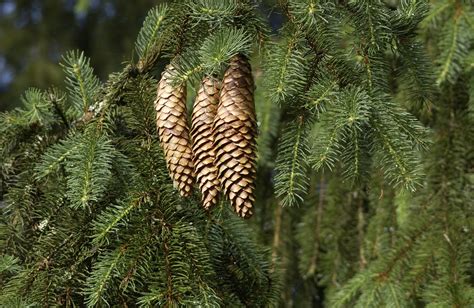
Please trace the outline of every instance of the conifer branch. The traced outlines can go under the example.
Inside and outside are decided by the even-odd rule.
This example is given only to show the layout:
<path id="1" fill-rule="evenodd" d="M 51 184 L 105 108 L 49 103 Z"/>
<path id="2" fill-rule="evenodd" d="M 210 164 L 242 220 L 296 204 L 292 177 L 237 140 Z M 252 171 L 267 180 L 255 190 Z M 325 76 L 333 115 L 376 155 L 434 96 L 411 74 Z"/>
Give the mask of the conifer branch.
<path id="1" fill-rule="evenodd" d="M 365 233 L 364 228 L 365 230 L 365 216 L 363 208 L 363 200 L 360 196 L 357 201 L 357 227 L 358 235 L 359 257 L 359 264 L 360 270 L 364 270 L 367 264 L 367 262 L 365 254 L 365 242 L 364 244 Z M 356 194 L 355 192 L 354 195 Z"/>
<path id="2" fill-rule="evenodd" d="M 275 220 L 275 224 L 273 232 L 272 249 L 272 268 L 276 266 L 277 264 L 280 246 L 281 241 L 280 236 L 281 238 L 281 232 L 283 213 L 283 206 L 276 206 L 274 212 Z"/>
<path id="3" fill-rule="evenodd" d="M 445 60 L 443 62 L 441 71 L 436 81 L 438 85 L 446 79 L 453 61 L 453 58 L 456 51 L 459 31 L 460 20 L 460 16 L 461 15 L 456 12 L 454 19 L 454 23 L 452 27 L 451 40 Z"/>
<path id="4" fill-rule="evenodd" d="M 276 167 L 275 186 L 276 195 L 281 198 L 282 206 L 292 206 L 302 201 L 309 182 L 307 171 L 307 164 L 306 160 L 309 154 L 308 134 L 309 126 L 308 121 L 301 116 L 296 119 L 296 123 L 292 123 L 288 124 L 283 134 L 278 152 Z"/>
<path id="5" fill-rule="evenodd" d="M 100 83 L 98 78 L 94 75 L 93 70 L 90 66 L 90 60 L 85 57 L 83 52 L 79 53 L 78 51 L 73 51 L 66 54 L 63 58 L 63 62 L 61 64 L 67 77 L 66 78 L 67 87 L 71 100 L 73 114 L 77 116 L 81 115 L 87 112 L 89 107 L 93 104 L 100 88 Z"/>
<path id="6" fill-rule="evenodd" d="M 325 188 L 326 183 L 323 175 L 321 175 L 319 183 L 319 194 L 318 198 L 317 209 L 315 212 L 315 218 L 314 237 L 315 241 L 313 250 L 307 271 L 304 275 L 305 278 L 314 276 L 317 266 L 319 259 L 320 250 L 321 246 L 321 228 L 324 210 L 325 198 L 326 193 Z"/>
<path id="7" fill-rule="evenodd" d="M 61 165 L 68 158 L 74 153 L 78 150 L 79 146 L 77 138 L 72 138 L 61 141 L 60 143 L 54 145 L 46 151 L 41 158 L 39 163 L 35 167 L 35 178 L 37 181 L 41 180 L 45 177 L 58 170 Z"/>
<path id="8" fill-rule="evenodd" d="M 114 251 L 108 255 L 105 256 L 97 263 L 96 268 L 88 279 L 92 284 L 93 280 L 97 280 L 90 289 L 86 289 L 86 293 L 89 293 L 88 298 L 86 302 L 88 306 L 95 306 L 101 304 L 109 305 L 109 303 L 105 300 L 104 295 L 108 287 L 109 283 L 120 262 L 123 258 L 127 251 L 126 245 L 119 247 Z"/>
<path id="9" fill-rule="evenodd" d="M 116 231 L 122 226 L 124 225 L 131 213 L 133 211 L 137 208 L 145 201 L 146 195 L 139 195 L 136 197 L 131 199 L 126 202 L 120 203 L 116 206 L 111 207 L 104 213 L 99 216 L 93 224 L 94 234 L 92 240 L 92 245 L 100 245 L 102 241 L 106 240 L 108 236 L 111 232 Z"/>
<path id="10" fill-rule="evenodd" d="M 164 27 L 166 27 L 165 23 L 168 13 L 168 8 L 165 4 L 154 8 L 149 11 L 147 16 L 139 33 L 137 38 L 135 47 L 137 51 L 139 58 L 146 62 L 151 54 L 151 50 L 158 47 L 157 45 L 160 40 L 160 32 L 162 32 Z"/>
<path id="11" fill-rule="evenodd" d="M 58 103 L 58 100 L 61 100 L 61 98 L 58 99 L 55 94 L 54 91 L 53 93 L 49 93 L 49 99 L 51 102 L 53 106 L 55 111 L 62 121 L 65 127 L 69 129 L 70 128 L 70 124 L 64 112 Z"/>
<path id="12" fill-rule="evenodd" d="M 91 202 L 97 201 L 101 198 L 102 194 L 105 190 L 111 175 L 111 166 L 114 150 L 109 141 L 103 136 L 96 136 L 93 133 L 89 135 L 85 135 L 85 143 L 80 146 L 78 151 L 73 153 L 66 167 L 66 171 L 68 174 L 67 182 L 68 186 L 68 196 L 70 199 L 73 207 L 87 207 L 91 205 Z"/>

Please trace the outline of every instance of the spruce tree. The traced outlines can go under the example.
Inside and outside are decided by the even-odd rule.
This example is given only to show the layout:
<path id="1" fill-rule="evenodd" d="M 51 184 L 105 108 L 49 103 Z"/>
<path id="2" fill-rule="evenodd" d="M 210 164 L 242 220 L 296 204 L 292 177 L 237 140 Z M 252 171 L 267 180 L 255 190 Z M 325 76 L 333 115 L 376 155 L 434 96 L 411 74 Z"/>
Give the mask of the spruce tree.
<path id="1" fill-rule="evenodd" d="M 473 60 L 474 6 L 470 1 L 448 0 L 429 2 L 414 0 L 387 1 L 377 0 L 276 0 L 273 9 L 284 17 L 284 25 L 273 35 L 254 0 L 188 0 L 158 6 L 149 12 L 136 40 L 134 57 L 118 72 L 110 74 L 104 83 L 96 76 L 88 58 L 80 50 L 67 53 L 61 62 L 67 90 L 29 88 L 22 97 L 23 107 L 0 115 L 0 195 L 2 215 L 0 219 L 0 307 L 78 306 L 101 307 L 155 306 L 250 307 L 284 306 L 371 307 L 468 307 L 474 305 L 473 270 L 473 237 L 474 87 Z M 206 99 L 201 88 L 209 81 L 223 81 L 213 127 L 194 105 Z M 186 168 L 207 157 L 215 157 L 215 166 L 206 161 L 205 169 L 215 173 L 204 181 L 199 179 L 190 195 Z M 176 143 L 202 155 L 179 165 L 169 163 L 183 151 Z M 217 147 L 203 157 L 198 145 L 180 141 L 189 128 L 189 139 L 204 140 L 205 149 Z M 167 120 L 180 125 L 180 138 L 166 137 Z M 233 104 L 225 118 L 218 118 L 220 105 Z M 169 98 L 176 106 L 174 112 L 158 102 Z M 224 121 L 238 114 L 238 130 Z M 257 120 L 253 119 L 251 98 L 255 101 Z M 236 135 L 241 149 L 228 141 Z M 251 86 L 249 58 L 256 87 Z M 220 190 L 220 199 L 205 194 Z M 223 187 L 212 187 L 217 175 Z M 242 98 L 235 99 L 234 82 Z M 233 160 L 224 160 L 225 155 L 235 155 Z M 234 98 L 224 102 L 227 92 Z M 233 194 L 236 186 L 245 188 Z M 256 150 L 257 166 L 252 161 Z"/>

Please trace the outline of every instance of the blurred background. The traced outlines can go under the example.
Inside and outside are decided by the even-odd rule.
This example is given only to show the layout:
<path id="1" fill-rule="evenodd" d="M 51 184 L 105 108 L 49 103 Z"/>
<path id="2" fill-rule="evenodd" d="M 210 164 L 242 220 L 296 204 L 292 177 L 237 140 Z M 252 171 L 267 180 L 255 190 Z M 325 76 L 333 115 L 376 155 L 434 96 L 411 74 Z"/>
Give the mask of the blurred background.
<path id="1" fill-rule="evenodd" d="M 65 52 L 72 49 L 83 50 L 90 59 L 97 75 L 104 80 L 109 73 L 120 69 L 121 63 L 133 57 L 133 44 L 148 10 L 159 3 L 173 1 L 154 0 L 9 0 L 0 0 L 0 112 L 11 109 L 19 105 L 21 94 L 29 87 L 47 88 L 51 86 L 62 88 L 64 76 L 58 63 Z M 271 0 L 263 1 L 262 14 L 271 15 L 272 25 L 277 28 L 281 18 L 275 14 L 271 14 Z"/>
<path id="2" fill-rule="evenodd" d="M 34 0 L 0 0 L 0 112 L 19 105 L 21 93 L 29 87 L 47 88 L 53 85 L 62 87 L 63 74 L 58 63 L 65 51 L 72 49 L 84 50 L 86 55 L 90 57 L 97 74 L 103 79 L 111 72 L 119 69 L 122 61 L 131 59 L 133 50 L 133 44 L 139 29 L 148 10 L 159 1 L 153 0 Z"/>

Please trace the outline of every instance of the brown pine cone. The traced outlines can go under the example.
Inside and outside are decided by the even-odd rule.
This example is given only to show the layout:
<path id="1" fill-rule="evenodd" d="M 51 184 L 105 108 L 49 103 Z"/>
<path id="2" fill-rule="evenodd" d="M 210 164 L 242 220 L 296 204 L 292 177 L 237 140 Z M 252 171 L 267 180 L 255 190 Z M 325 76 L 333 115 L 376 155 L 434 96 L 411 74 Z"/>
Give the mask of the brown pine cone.
<path id="1" fill-rule="evenodd" d="M 174 185 L 183 197 L 191 196 L 194 180 L 191 145 L 189 137 L 189 130 L 187 122 L 186 105 L 186 85 L 174 86 L 171 83 L 172 75 L 175 74 L 175 69 L 169 64 L 164 72 L 158 85 L 157 96 L 155 103 L 155 109 L 157 113 L 156 120 L 160 143 L 163 148 L 168 169 Z"/>
<path id="2" fill-rule="evenodd" d="M 256 144 L 257 126 L 253 96 L 254 86 L 250 65 L 247 59 L 240 54 L 232 58 L 223 80 L 218 108 L 213 127 L 214 143 L 214 148 L 216 152 L 216 164 L 219 171 L 218 175 L 225 195 L 229 198 L 235 210 L 240 217 L 249 218 L 253 213 L 252 209 L 255 198 L 254 194 L 256 173 Z"/>
<path id="3" fill-rule="evenodd" d="M 192 149 L 193 151 L 193 160 L 197 182 L 202 193 L 202 202 L 205 209 L 208 209 L 217 204 L 220 188 L 220 183 L 218 179 L 218 170 L 214 163 L 215 157 L 215 153 L 213 145 L 212 127 L 217 110 L 219 99 L 219 94 L 220 86 L 219 82 L 210 78 L 205 78 L 202 83 L 196 98 L 192 115 L 192 127 L 191 134 L 193 141 Z"/>

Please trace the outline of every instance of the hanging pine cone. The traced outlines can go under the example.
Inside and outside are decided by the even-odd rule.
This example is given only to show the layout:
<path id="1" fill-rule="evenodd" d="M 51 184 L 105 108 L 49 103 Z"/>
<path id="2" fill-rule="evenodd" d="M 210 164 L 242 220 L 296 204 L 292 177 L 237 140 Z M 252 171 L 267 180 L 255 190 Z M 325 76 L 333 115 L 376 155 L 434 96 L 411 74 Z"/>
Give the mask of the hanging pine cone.
<path id="1" fill-rule="evenodd" d="M 192 192 L 192 188 L 194 181 L 192 157 L 191 144 L 189 138 L 189 130 L 186 117 L 186 85 L 174 86 L 171 83 L 172 76 L 176 70 L 169 64 L 164 72 L 158 85 L 157 96 L 155 103 L 155 109 L 157 113 L 156 120 L 160 143 L 164 151 L 168 169 L 174 185 L 179 191 L 182 196 L 190 196 Z"/>
<path id="2" fill-rule="evenodd" d="M 217 203 L 220 190 L 218 176 L 218 170 L 214 163 L 215 157 L 215 152 L 213 146 L 212 126 L 217 110 L 219 99 L 219 82 L 209 78 L 205 78 L 202 83 L 195 101 L 192 117 L 192 127 L 191 134 L 193 141 L 193 160 L 197 182 L 202 193 L 202 202 L 205 209 L 209 209 Z"/>
<path id="3" fill-rule="evenodd" d="M 232 58 L 229 66 L 224 76 L 217 113 L 214 122 L 213 130 L 214 140 L 214 148 L 216 152 L 216 165 L 219 171 L 218 175 L 225 195 L 229 198 L 235 210 L 239 216 L 246 218 L 253 214 L 252 207 L 255 200 L 254 192 L 255 188 L 256 166 L 256 142 L 257 128 L 253 95 L 254 87 L 250 64 L 245 57 L 239 55 Z"/>

